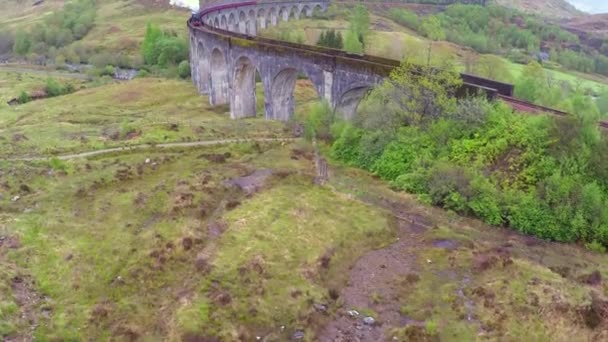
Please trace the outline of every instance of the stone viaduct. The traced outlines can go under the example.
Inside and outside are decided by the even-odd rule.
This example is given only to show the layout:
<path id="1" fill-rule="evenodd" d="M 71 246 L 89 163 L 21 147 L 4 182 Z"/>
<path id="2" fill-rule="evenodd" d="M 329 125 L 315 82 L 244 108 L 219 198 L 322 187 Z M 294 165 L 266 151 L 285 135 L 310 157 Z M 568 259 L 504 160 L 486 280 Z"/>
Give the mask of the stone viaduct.
<path id="1" fill-rule="evenodd" d="M 277 25 L 281 21 L 286 21 L 312 15 L 316 11 L 325 11 L 330 3 L 325 0 L 301 0 L 296 2 L 267 0 L 255 1 L 226 0 L 209 3 L 202 3 L 200 12 L 202 25 L 195 26 L 191 19 L 188 23 L 189 30 L 192 79 L 201 94 L 208 94 L 212 105 L 230 104 L 231 118 L 236 119 L 256 115 L 256 70 L 260 77 L 264 93 L 264 112 L 267 119 L 288 121 L 294 113 L 294 90 L 296 80 L 301 73 L 311 80 L 320 98 L 324 98 L 346 118 L 352 117 L 361 99 L 371 87 L 381 82 L 400 62 L 379 57 L 349 54 L 343 51 L 256 37 L 259 29 Z M 465 86 L 484 91 L 491 96 L 499 95 L 512 96 L 513 86 L 469 75 L 463 75 Z"/>

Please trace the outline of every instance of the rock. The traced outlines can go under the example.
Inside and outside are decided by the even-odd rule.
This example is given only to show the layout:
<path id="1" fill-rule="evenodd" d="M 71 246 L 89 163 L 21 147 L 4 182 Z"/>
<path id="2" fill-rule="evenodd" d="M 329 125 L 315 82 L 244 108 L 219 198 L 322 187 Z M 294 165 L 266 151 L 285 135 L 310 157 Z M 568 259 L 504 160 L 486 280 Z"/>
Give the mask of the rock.
<path id="1" fill-rule="evenodd" d="M 314 303 L 313 306 L 316 311 L 326 313 L 328 308 L 327 305 L 318 303 Z"/>
<path id="2" fill-rule="evenodd" d="M 359 316 L 359 312 L 355 310 L 348 310 L 347 313 L 349 316 L 354 318 Z"/>
<path id="3" fill-rule="evenodd" d="M 145 164 L 149 164 L 151 161 L 150 157 L 149 159 L 148 157 L 145 161 Z"/>
<path id="4" fill-rule="evenodd" d="M 373 317 L 369 316 L 368 316 L 363 319 L 363 323 L 367 325 L 375 325 L 376 321 Z"/>
<path id="5" fill-rule="evenodd" d="M 18 195 L 16 196 L 15 196 L 10 200 L 13 202 L 14 202 L 18 201 L 21 197 Z"/>
<path id="6" fill-rule="evenodd" d="M 299 330 L 295 332 L 292 337 L 292 340 L 300 340 L 304 339 L 305 335 L 305 333 L 303 331 Z"/>

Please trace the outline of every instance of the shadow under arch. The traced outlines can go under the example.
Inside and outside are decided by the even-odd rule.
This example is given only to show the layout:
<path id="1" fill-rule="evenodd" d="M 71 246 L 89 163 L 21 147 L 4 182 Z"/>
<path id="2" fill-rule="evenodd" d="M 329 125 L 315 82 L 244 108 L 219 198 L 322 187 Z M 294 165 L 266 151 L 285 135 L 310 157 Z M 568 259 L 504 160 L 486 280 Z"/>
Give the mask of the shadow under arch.
<path id="1" fill-rule="evenodd" d="M 228 66 L 224 55 L 218 48 L 214 48 L 211 54 L 210 63 L 211 78 L 210 101 L 211 105 L 228 104 Z"/>
<path id="2" fill-rule="evenodd" d="M 256 89 L 257 85 L 257 79 L 259 76 L 259 72 L 257 68 L 250 58 L 246 56 L 240 56 L 234 63 L 232 96 L 231 105 L 231 118 L 236 119 L 246 117 L 253 117 L 257 116 L 258 102 Z"/>
<path id="3" fill-rule="evenodd" d="M 272 80 L 271 89 L 271 96 L 270 103 L 272 107 L 271 119 L 283 121 L 288 121 L 293 117 L 295 110 L 295 100 L 294 91 L 299 77 L 308 79 L 311 84 L 308 88 L 313 88 L 317 99 L 320 98 L 320 94 L 311 77 L 305 73 L 293 67 L 288 67 L 278 72 Z"/>
<path id="4" fill-rule="evenodd" d="M 342 93 L 336 104 L 335 110 L 342 115 L 343 119 L 349 120 L 353 119 L 359 106 L 361 102 L 365 97 L 371 90 L 373 86 L 367 85 L 359 85 L 361 86 L 356 86 Z"/>

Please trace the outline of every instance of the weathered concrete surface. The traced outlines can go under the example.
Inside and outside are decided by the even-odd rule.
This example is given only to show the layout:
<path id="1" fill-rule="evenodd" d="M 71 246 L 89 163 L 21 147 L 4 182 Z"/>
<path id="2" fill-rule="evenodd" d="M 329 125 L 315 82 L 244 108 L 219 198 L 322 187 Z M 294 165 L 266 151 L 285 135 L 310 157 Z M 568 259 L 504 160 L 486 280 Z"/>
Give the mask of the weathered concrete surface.
<path id="1" fill-rule="evenodd" d="M 371 87 L 380 82 L 385 77 L 354 63 L 341 63 L 331 56 L 299 49 L 287 49 L 267 44 L 251 44 L 247 39 L 231 37 L 214 32 L 191 28 L 190 32 L 191 60 L 193 81 L 201 94 L 208 94 L 212 105 L 230 103 L 231 117 L 236 119 L 256 115 L 255 80 L 258 73 L 263 87 L 265 100 L 264 111 L 266 119 L 287 121 L 292 118 L 294 111 L 294 88 L 297 77 L 303 75 L 311 80 L 320 98 L 325 98 L 347 118 L 352 116 L 360 100 Z M 302 1 L 300 2 L 260 2 L 256 5 L 247 5 L 211 11 L 202 18 L 206 24 L 222 29 L 254 36 L 258 29 L 277 24 L 280 19 L 286 21 L 303 16 L 312 16 L 314 11 L 325 11 L 328 1 Z"/>

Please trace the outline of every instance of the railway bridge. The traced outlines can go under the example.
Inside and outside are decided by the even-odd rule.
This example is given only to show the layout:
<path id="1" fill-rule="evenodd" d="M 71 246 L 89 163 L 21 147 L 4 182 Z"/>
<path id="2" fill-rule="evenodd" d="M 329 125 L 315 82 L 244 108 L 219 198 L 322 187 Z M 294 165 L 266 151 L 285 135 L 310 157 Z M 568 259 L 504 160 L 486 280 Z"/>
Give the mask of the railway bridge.
<path id="1" fill-rule="evenodd" d="M 294 113 L 294 89 L 298 74 L 304 74 L 311 80 L 319 97 L 325 99 L 347 119 L 352 117 L 361 99 L 371 87 L 383 81 L 400 62 L 375 56 L 350 54 L 343 51 L 327 48 L 293 43 L 257 37 L 258 30 L 277 25 L 281 21 L 287 21 L 313 15 L 317 11 L 325 11 L 330 3 L 326 0 L 302 0 L 290 2 L 270 0 L 246 1 L 240 0 L 225 0 L 201 4 L 201 24 L 188 20 L 192 79 L 201 94 L 208 94 L 212 105 L 229 104 L 232 119 L 256 116 L 256 70 L 259 74 L 264 93 L 264 112 L 267 119 L 288 121 Z M 481 90 L 491 97 L 501 96 L 508 97 L 512 96 L 514 86 L 474 76 L 463 74 L 464 87 L 477 91 Z"/>

